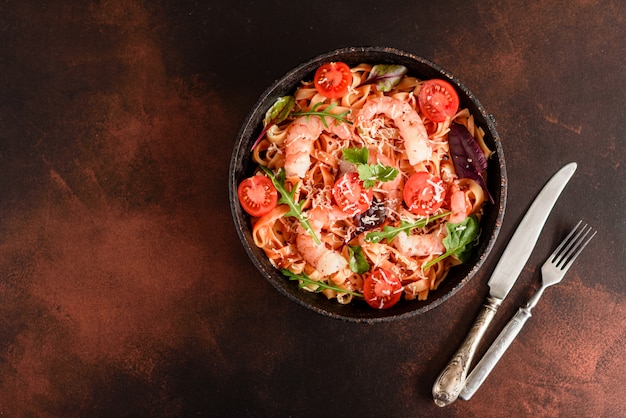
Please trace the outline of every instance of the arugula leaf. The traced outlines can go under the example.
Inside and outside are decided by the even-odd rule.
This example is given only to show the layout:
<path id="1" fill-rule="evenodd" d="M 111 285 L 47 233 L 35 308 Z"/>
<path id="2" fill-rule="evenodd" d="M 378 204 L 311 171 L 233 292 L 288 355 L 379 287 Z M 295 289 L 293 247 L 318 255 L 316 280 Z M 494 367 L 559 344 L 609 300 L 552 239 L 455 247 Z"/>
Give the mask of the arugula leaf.
<path id="1" fill-rule="evenodd" d="M 318 116 L 321 120 L 324 127 L 329 128 L 326 117 L 334 118 L 338 121 L 349 124 L 352 124 L 352 122 L 347 120 L 346 118 L 350 111 L 351 110 L 347 110 L 341 113 L 337 114 L 329 112 L 338 105 L 337 101 L 331 104 L 321 111 L 317 111 L 317 109 L 323 102 L 318 102 L 308 111 L 291 112 L 291 116 L 307 116 L 307 121 L 309 116 Z"/>
<path id="2" fill-rule="evenodd" d="M 265 172 L 281 195 L 278 201 L 279 204 L 287 204 L 290 209 L 284 216 L 297 218 L 302 226 L 314 240 L 317 245 L 321 245 L 321 242 L 312 228 L 306 216 L 302 211 L 302 207 L 305 202 L 306 201 L 296 202 L 295 194 L 297 187 L 294 187 L 291 192 L 287 191 L 284 186 L 285 178 L 285 171 L 281 168 L 277 176 L 272 171 L 266 167 L 261 165 L 260 168 Z"/>
<path id="3" fill-rule="evenodd" d="M 371 70 L 367 79 L 361 84 L 376 84 L 378 90 L 382 92 L 388 92 L 400 82 L 402 78 L 407 72 L 407 67 L 400 65 L 386 65 L 380 64 L 378 65 L 374 65 Z"/>
<path id="4" fill-rule="evenodd" d="M 349 257 L 350 255 L 349 264 L 350 268 L 353 272 L 357 273 L 362 274 L 370 270 L 370 266 L 367 260 L 363 254 L 362 247 L 360 246 L 354 246 L 348 245 Z"/>
<path id="5" fill-rule="evenodd" d="M 301 289 L 309 285 L 314 285 L 318 287 L 314 289 L 307 288 L 317 293 L 325 289 L 333 290 L 339 293 L 343 293 L 352 295 L 358 297 L 364 297 L 360 293 L 344 289 L 322 281 L 313 280 L 309 276 L 304 273 L 296 274 L 286 269 L 281 269 L 281 272 L 288 277 L 289 280 L 296 280 L 300 282 L 298 286 Z"/>
<path id="6" fill-rule="evenodd" d="M 263 137 L 271 127 L 285 120 L 289 115 L 295 104 L 295 98 L 292 96 L 284 96 L 277 99 L 277 100 L 267 111 L 264 120 L 264 128 L 254 143 L 251 149 L 254 150 Z"/>
<path id="7" fill-rule="evenodd" d="M 450 256 L 456 256 L 462 262 L 466 262 L 470 255 L 473 248 L 477 243 L 480 229 L 478 219 L 473 215 L 461 222 L 455 224 L 449 223 L 445 224 L 449 234 L 443 239 L 443 243 L 446 249 L 445 253 L 425 264 L 423 268 L 426 269 L 440 261 Z"/>
<path id="8" fill-rule="evenodd" d="M 375 187 L 376 181 L 388 182 L 394 180 L 399 173 L 399 170 L 393 167 L 385 165 L 381 163 L 377 164 L 368 164 L 369 156 L 369 150 L 365 147 L 360 148 L 348 148 L 342 149 L 343 158 L 347 161 L 356 164 L 359 177 L 364 183 L 365 188 Z"/>
<path id="9" fill-rule="evenodd" d="M 389 226 L 385 226 L 382 231 L 369 232 L 365 237 L 365 242 L 377 243 L 385 239 L 389 241 L 393 240 L 399 233 L 404 232 L 408 235 L 412 229 L 422 228 L 432 221 L 449 215 L 452 212 L 446 212 L 419 220 L 415 222 L 409 222 L 402 220 L 400 226 L 396 227 Z"/>

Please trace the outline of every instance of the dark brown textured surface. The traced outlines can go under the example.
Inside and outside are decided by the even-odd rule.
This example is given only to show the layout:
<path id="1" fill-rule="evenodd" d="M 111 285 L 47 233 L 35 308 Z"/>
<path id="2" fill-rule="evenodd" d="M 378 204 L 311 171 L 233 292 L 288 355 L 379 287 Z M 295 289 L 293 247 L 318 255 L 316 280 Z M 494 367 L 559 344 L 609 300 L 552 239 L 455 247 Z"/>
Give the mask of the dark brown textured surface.
<path id="1" fill-rule="evenodd" d="M 626 253 L 625 186 L 626 8 L 621 1 L 532 2 L 522 5 L 512 2 L 361 2 L 347 6 L 318 0 L 303 6 L 290 2 L 110 1 L 94 2 L 0 2 L 0 413 L 4 416 L 381 416 L 626 416 Z M 495 117 L 503 141 L 509 174 L 509 202 L 500 238 L 483 272 L 443 305 L 414 320 L 374 325 L 346 323 L 317 315 L 280 296 L 253 267 L 235 234 L 227 199 L 227 166 L 239 125 L 261 92 L 275 79 L 300 62 L 326 50 L 353 45 L 389 45 L 427 57 L 459 76 Z M 429 396 L 434 379 L 464 337 L 484 297 L 489 274 L 527 206 L 549 176 L 568 161 L 578 161 L 578 171 L 560 199 L 527 266 L 496 319 L 496 331 L 539 284 L 538 266 L 567 229 L 583 217 L 600 232 L 561 284 L 548 290 L 525 328 L 474 399 L 439 409 Z"/>

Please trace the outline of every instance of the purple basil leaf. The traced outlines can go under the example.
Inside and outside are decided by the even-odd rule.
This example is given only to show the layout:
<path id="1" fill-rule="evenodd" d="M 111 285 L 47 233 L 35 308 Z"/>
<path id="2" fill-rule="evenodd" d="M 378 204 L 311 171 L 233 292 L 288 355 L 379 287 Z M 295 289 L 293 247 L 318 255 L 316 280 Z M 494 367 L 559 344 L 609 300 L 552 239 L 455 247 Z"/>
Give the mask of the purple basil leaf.
<path id="1" fill-rule="evenodd" d="M 485 154 L 465 126 L 460 124 L 452 124 L 448 136 L 449 147 L 457 175 L 461 178 L 468 178 L 476 181 L 483 189 L 487 194 L 491 203 L 495 202 L 488 190 L 482 173 L 487 170 L 488 163 Z"/>

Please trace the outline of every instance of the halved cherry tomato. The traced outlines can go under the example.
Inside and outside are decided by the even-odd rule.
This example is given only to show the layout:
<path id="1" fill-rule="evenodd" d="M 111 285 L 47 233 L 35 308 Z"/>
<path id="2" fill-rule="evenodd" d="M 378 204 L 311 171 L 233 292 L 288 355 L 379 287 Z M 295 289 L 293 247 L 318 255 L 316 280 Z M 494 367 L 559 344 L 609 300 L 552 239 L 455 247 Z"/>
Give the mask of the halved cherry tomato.
<path id="1" fill-rule="evenodd" d="M 336 181 L 332 190 L 332 194 L 335 201 L 342 211 L 353 216 L 366 212 L 372 204 L 373 198 L 373 190 L 370 188 L 365 188 L 357 173 L 351 172 L 340 176 Z"/>
<path id="2" fill-rule="evenodd" d="M 256 217 L 262 216 L 268 213 L 277 206 L 278 194 L 276 189 L 272 182 L 268 177 L 261 175 L 256 175 L 242 181 L 238 188 L 238 195 L 240 203 L 244 210 L 249 214 Z"/>
<path id="3" fill-rule="evenodd" d="M 434 122 L 444 122 L 449 117 L 453 117 L 457 112 L 459 105 L 459 98 L 453 86 L 444 80 L 438 79 L 432 79 L 424 82 L 418 94 L 418 101 L 421 112 L 429 119 Z"/>
<path id="4" fill-rule="evenodd" d="M 401 282 L 397 276 L 388 270 L 382 269 L 375 269 L 365 280 L 363 290 L 365 301 L 372 307 L 378 309 L 385 309 L 394 305 L 400 300 L 403 290 Z"/>
<path id="5" fill-rule="evenodd" d="M 352 82 L 352 75 L 349 66 L 342 62 L 331 62 L 322 65 L 318 68 L 314 76 L 314 84 L 317 91 L 324 96 L 330 98 L 339 98 L 344 96 L 347 92 L 349 87 Z"/>
<path id="6" fill-rule="evenodd" d="M 434 176 L 427 172 L 416 172 L 405 182 L 403 194 L 404 200 L 409 210 L 413 213 L 419 216 L 427 216 L 433 213 L 440 208 L 444 200 L 446 192 L 443 181 L 439 177 Z"/>

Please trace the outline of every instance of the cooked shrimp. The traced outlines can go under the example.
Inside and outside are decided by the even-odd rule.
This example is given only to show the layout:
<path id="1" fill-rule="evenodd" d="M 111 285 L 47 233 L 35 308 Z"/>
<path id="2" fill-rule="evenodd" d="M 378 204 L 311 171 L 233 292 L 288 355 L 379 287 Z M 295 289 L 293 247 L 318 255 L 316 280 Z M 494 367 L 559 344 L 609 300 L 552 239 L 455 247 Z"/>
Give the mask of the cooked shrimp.
<path id="1" fill-rule="evenodd" d="M 328 248 L 323 242 L 321 245 L 316 244 L 310 234 L 302 229 L 298 234 L 296 238 L 296 245 L 303 258 L 319 272 L 323 276 L 329 276 L 347 267 L 348 263 L 345 257 L 339 252 L 333 249 Z M 323 226 L 328 225 L 330 222 L 346 218 L 348 215 L 338 210 L 334 210 L 314 208 L 307 213 L 309 221 L 314 232 L 319 236 L 321 235 Z"/>
<path id="2" fill-rule="evenodd" d="M 369 100 L 359 112 L 356 119 L 359 124 L 372 119 L 378 114 L 383 114 L 393 120 L 394 124 L 398 127 L 400 135 L 404 141 L 405 148 L 410 164 L 415 165 L 431 157 L 432 152 L 428 142 L 428 135 L 421 119 L 417 112 L 406 102 L 387 96 L 383 96 Z"/>
<path id="3" fill-rule="evenodd" d="M 326 128 L 319 117 L 313 117 L 301 116 L 292 122 L 287 131 L 285 142 L 285 162 L 284 166 L 287 177 L 296 176 L 303 178 L 311 165 L 311 160 L 310 156 L 313 150 L 314 141 L 317 140 L 324 131 L 328 131 L 343 139 L 348 139 L 352 135 L 350 130 L 344 123 L 338 124 L 327 120 L 328 128 Z"/>
<path id="4" fill-rule="evenodd" d="M 442 241 L 443 236 L 437 231 L 426 234 L 419 234 L 408 235 L 404 233 L 400 233 L 392 242 L 393 246 L 404 255 L 408 257 L 417 256 L 427 256 L 433 254 L 441 254 L 445 252 L 445 247 Z"/>
<path id="5" fill-rule="evenodd" d="M 450 215 L 449 222 L 454 223 L 458 223 L 463 221 L 468 217 L 472 210 L 472 205 L 467 199 L 465 191 L 461 190 L 457 185 L 453 185 L 451 188 L 450 202 L 452 214 Z"/>

